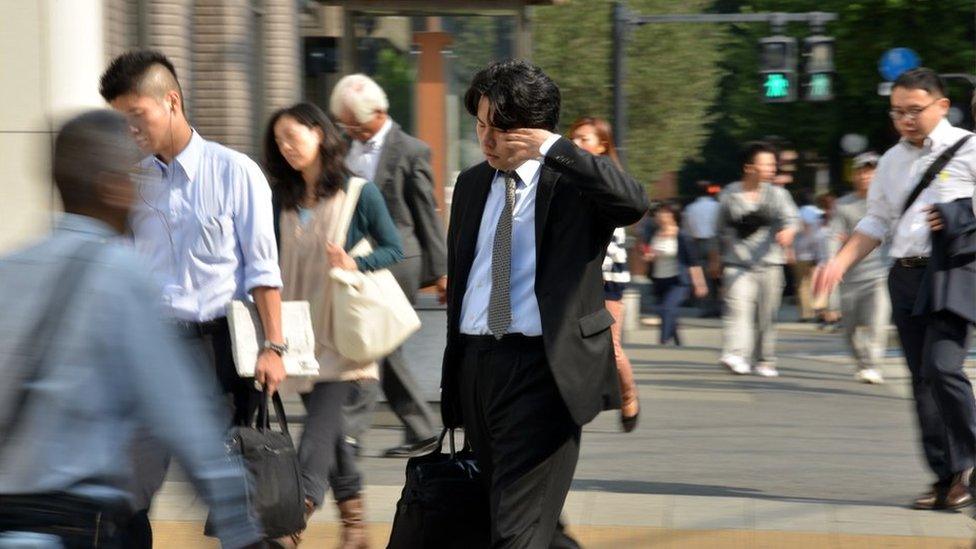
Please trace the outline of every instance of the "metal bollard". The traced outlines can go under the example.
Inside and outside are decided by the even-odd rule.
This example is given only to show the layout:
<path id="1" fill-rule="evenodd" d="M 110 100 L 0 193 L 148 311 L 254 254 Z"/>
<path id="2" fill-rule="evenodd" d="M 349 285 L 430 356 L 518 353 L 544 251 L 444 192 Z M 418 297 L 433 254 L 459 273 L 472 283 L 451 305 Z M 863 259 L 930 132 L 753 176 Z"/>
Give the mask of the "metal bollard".
<path id="1" fill-rule="evenodd" d="M 622 301 L 624 308 L 623 324 L 621 334 L 621 339 L 626 342 L 628 334 L 639 329 L 639 322 L 641 302 L 641 296 L 639 291 L 634 288 L 629 288 L 623 291 Z"/>

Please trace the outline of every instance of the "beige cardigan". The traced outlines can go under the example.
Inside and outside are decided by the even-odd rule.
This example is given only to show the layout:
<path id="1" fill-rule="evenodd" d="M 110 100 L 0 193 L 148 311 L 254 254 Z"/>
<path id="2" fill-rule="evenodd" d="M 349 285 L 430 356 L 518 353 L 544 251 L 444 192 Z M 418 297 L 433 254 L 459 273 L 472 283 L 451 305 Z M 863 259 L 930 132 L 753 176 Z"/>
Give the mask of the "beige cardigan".
<path id="1" fill-rule="evenodd" d="M 332 281 L 328 274 L 331 267 L 326 252 L 326 242 L 340 242 L 339 227 L 337 221 L 347 194 L 341 190 L 333 196 L 319 201 L 313 210 L 313 218 L 303 227 L 296 210 L 282 209 L 280 216 L 280 264 L 283 283 L 282 300 L 307 300 L 310 304 L 312 322 L 315 339 L 315 353 L 321 369 L 318 378 L 286 380 L 284 388 L 305 392 L 310 391 L 314 383 L 379 378 L 378 363 L 359 364 L 340 355 L 333 346 L 332 327 Z"/>

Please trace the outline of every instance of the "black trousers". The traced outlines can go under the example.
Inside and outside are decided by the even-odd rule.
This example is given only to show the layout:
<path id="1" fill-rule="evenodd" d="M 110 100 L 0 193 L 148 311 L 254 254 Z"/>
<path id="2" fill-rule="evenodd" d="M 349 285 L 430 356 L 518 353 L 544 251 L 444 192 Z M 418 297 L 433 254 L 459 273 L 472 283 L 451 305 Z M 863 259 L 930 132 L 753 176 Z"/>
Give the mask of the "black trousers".
<path id="1" fill-rule="evenodd" d="M 128 513 L 124 502 L 111 506 L 85 498 L 63 494 L 40 494 L 34 495 L 0 496 L 0 547 L 46 547 L 52 544 L 69 549 L 129 549 L 122 536 Z M 25 533 L 47 537 L 45 545 L 35 538 L 30 543 L 26 539 Z"/>
<path id="2" fill-rule="evenodd" d="M 434 427 L 434 414 L 424 398 L 422 391 L 408 368 L 402 347 L 398 348 L 380 363 L 380 384 L 362 383 L 351 401 L 343 408 L 349 428 L 346 434 L 357 439 L 369 428 L 372 414 L 381 387 L 391 408 L 405 427 L 405 441 L 409 443 L 418 442 L 435 436 Z M 419 285 L 422 267 L 420 256 L 407 258 L 390 269 L 406 296 L 413 302 Z"/>
<path id="3" fill-rule="evenodd" d="M 561 510 L 571 484 L 579 454 L 581 428 L 571 419 L 550 371 L 541 338 L 508 335 L 497 341 L 491 336 L 465 336 L 465 346 L 459 379 L 464 429 L 482 469 L 489 496 L 493 548 L 541 549 L 549 547 L 554 538 Z"/>
<path id="4" fill-rule="evenodd" d="M 922 316 L 911 316 L 916 297 L 922 289 L 924 269 L 903 267 L 896 264 L 889 273 L 889 289 L 892 302 L 893 317 L 912 378 L 912 384 L 924 455 L 940 484 L 948 483 L 953 475 L 973 467 L 976 450 L 976 404 L 971 384 L 963 368 L 972 332 L 970 324 L 959 316 L 946 311 Z"/>
<path id="5" fill-rule="evenodd" d="M 211 379 L 216 379 L 214 384 L 220 392 L 214 398 L 226 400 L 227 424 L 244 425 L 252 423 L 263 394 L 256 389 L 251 378 L 242 378 L 238 375 L 233 357 L 230 334 L 226 318 L 221 318 L 199 326 L 181 324 L 177 328 L 191 356 Z M 138 549 L 152 547 L 152 534 L 148 514 L 151 500 L 164 481 L 170 462 L 170 455 L 161 445 L 142 430 L 137 433 L 132 445 L 133 465 L 133 484 L 132 488 L 136 509 L 123 534 L 124 547 Z"/>

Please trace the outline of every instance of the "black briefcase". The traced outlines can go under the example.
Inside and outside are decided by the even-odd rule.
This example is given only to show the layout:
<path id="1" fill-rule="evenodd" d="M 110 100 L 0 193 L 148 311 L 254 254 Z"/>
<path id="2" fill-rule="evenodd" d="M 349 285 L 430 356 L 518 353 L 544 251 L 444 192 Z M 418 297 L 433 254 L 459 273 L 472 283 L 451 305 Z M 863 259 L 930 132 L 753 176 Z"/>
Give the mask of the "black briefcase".
<path id="1" fill-rule="evenodd" d="M 405 485 L 397 506 L 388 549 L 456 548 L 475 549 L 490 547 L 490 522 L 488 494 L 481 478 L 481 472 L 470 447 L 466 441 L 461 451 L 456 451 L 453 430 L 445 429 L 440 436 L 438 448 L 429 454 L 409 459 L 407 463 Z M 450 454 L 442 453 L 443 440 L 448 433 L 450 440 Z"/>
<path id="2" fill-rule="evenodd" d="M 249 477 L 248 492 L 252 507 L 260 519 L 264 534 L 269 540 L 302 531 L 306 527 L 305 499 L 298 456 L 288 430 L 283 404 L 277 392 L 270 399 L 266 393 L 258 408 L 256 426 L 233 427 L 229 433 L 228 442 L 230 453 L 242 460 Z M 273 402 L 280 431 L 271 430 L 269 414 L 269 399 Z M 212 535 L 212 526 L 209 519 L 204 533 Z"/>

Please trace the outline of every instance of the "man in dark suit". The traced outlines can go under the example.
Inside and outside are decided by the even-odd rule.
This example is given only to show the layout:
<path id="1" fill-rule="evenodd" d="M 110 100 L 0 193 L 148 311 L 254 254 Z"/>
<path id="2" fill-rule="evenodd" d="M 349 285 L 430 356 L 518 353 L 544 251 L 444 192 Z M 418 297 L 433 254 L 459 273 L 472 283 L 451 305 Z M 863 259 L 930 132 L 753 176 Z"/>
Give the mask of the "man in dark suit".
<path id="1" fill-rule="evenodd" d="M 602 260 L 614 229 L 637 222 L 649 206 L 641 185 L 605 158 L 594 157 L 554 133 L 560 112 L 560 89 L 539 68 L 520 60 L 491 64 L 476 75 L 465 97 L 466 110 L 477 119 L 477 133 L 486 161 L 461 173 L 455 186 L 448 237 L 448 332 L 442 376 L 442 414 L 446 426 L 463 426 L 475 452 L 489 489 L 493 547 L 541 548 L 549 545 L 578 460 L 581 428 L 602 410 L 619 407 L 620 397 L 609 327 L 614 321 L 603 305 Z"/>
<path id="2" fill-rule="evenodd" d="M 434 197 L 429 146 L 407 134 L 388 116 L 388 98 L 376 82 L 361 73 L 342 78 L 334 87 L 329 108 L 353 142 L 346 162 L 352 172 L 375 183 L 384 196 L 388 208 L 401 234 L 405 258 L 390 269 L 408 298 L 413 302 L 419 288 L 434 285 L 442 295 L 446 288 L 446 254 L 443 228 Z M 381 385 L 392 409 L 406 427 L 404 444 L 384 451 L 385 457 L 408 457 L 429 451 L 436 442 L 433 413 L 427 404 L 420 388 L 408 370 L 402 347 L 382 361 Z M 346 410 L 347 435 L 357 439 L 369 428 L 371 414 L 378 392 L 375 383 L 360 384 Z"/>

